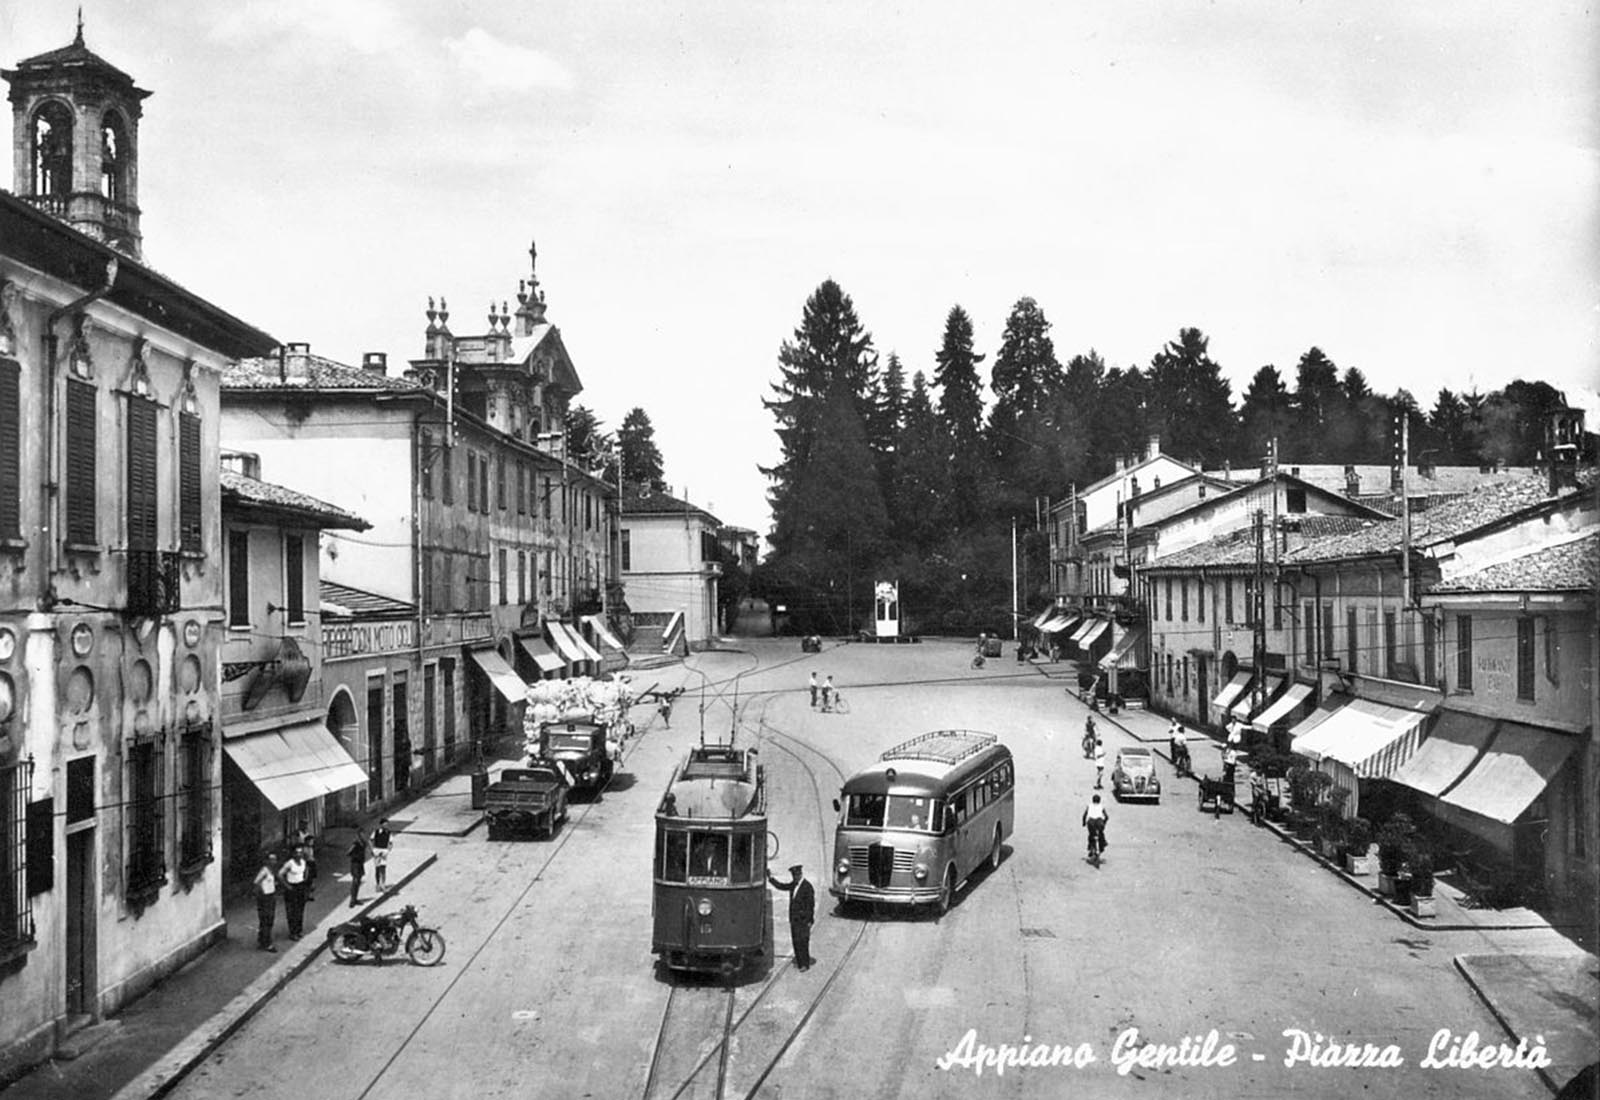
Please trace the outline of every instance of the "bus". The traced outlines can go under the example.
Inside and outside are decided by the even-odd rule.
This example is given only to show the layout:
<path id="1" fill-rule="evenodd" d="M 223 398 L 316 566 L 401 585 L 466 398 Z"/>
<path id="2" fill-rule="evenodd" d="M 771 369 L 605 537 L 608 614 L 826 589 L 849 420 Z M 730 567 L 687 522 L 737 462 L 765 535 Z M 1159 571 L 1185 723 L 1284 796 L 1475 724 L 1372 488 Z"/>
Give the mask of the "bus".
<path id="1" fill-rule="evenodd" d="M 877 762 L 848 779 L 833 805 L 838 815 L 830 891 L 845 906 L 858 901 L 914 906 L 932 904 L 941 915 L 948 911 L 957 893 L 980 866 L 999 867 L 1004 842 L 1013 832 L 1015 812 L 1014 767 L 1011 752 L 992 734 L 968 730 L 941 730 L 922 734 L 884 752 Z"/>

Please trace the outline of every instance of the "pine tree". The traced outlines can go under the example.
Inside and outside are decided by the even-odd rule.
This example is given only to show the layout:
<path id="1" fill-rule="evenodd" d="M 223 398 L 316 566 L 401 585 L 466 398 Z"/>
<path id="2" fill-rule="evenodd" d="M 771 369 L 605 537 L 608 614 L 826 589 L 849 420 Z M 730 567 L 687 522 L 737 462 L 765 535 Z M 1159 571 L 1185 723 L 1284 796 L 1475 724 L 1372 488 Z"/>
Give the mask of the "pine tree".
<path id="1" fill-rule="evenodd" d="M 1232 457 L 1243 467 L 1253 466 L 1268 452 L 1274 439 L 1278 440 L 1280 451 L 1292 431 L 1293 411 L 1288 391 L 1277 368 L 1269 364 L 1258 369 L 1244 395 L 1240 409 L 1241 444 Z"/>
<path id="2" fill-rule="evenodd" d="M 951 444 L 933 407 L 924 374 L 919 370 L 913 376 L 911 390 L 907 400 L 897 464 L 898 478 L 890 515 L 892 528 L 896 537 L 908 541 L 920 554 L 928 551 L 947 533 L 951 478 L 948 456 Z"/>
<path id="3" fill-rule="evenodd" d="M 1230 456 L 1236 443 L 1236 414 L 1232 405 L 1231 386 L 1208 354 L 1208 340 L 1198 328 L 1183 328 L 1177 340 L 1169 343 L 1151 361 L 1148 396 L 1153 422 L 1159 426 L 1163 453 L 1205 465 L 1217 465 Z"/>
<path id="4" fill-rule="evenodd" d="M 1335 418 L 1342 396 L 1339 390 L 1337 366 L 1317 347 L 1313 346 L 1302 355 L 1297 365 L 1296 384 L 1294 395 L 1295 429 L 1281 453 L 1284 458 L 1300 462 L 1315 462 L 1330 461 L 1339 456 L 1330 454 L 1329 435 L 1330 421 Z"/>
<path id="5" fill-rule="evenodd" d="M 666 490 L 662 456 L 654 440 L 654 428 L 647 413 L 641 407 L 634 407 L 625 417 L 617 434 L 621 458 L 621 477 L 626 483 L 646 486 L 661 493 Z"/>
<path id="6" fill-rule="evenodd" d="M 1025 470 L 1038 468 L 1040 456 L 1034 452 L 1040 442 L 1039 436 L 1055 417 L 1038 415 L 1059 392 L 1064 381 L 1049 333 L 1050 325 L 1034 298 L 1025 297 L 1017 301 L 1008 317 L 990 381 L 997 400 L 989 418 L 990 449 L 1002 482 L 1016 484 Z"/>
<path id="7" fill-rule="evenodd" d="M 973 323 L 958 304 L 949 311 L 940 348 L 936 354 L 935 382 L 940 386 L 939 414 L 951 447 L 948 460 L 953 469 L 951 518 L 956 525 L 964 528 L 976 521 L 982 510 L 984 486 L 988 479 L 988 466 L 983 448 L 981 387 L 977 367 L 984 357 L 973 351 Z"/>

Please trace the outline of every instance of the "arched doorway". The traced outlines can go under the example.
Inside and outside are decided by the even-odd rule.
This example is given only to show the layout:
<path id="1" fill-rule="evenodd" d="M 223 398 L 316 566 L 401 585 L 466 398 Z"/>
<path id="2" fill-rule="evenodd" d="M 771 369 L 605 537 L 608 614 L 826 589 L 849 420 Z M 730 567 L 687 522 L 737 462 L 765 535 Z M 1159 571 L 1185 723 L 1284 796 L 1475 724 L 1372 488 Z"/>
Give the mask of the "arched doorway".
<path id="1" fill-rule="evenodd" d="M 330 700 L 325 725 L 352 759 L 359 760 L 360 725 L 354 701 L 347 688 L 339 687 Z M 358 808 L 359 788 L 352 788 L 327 795 L 323 801 L 323 827 L 349 824 L 355 820 Z"/>

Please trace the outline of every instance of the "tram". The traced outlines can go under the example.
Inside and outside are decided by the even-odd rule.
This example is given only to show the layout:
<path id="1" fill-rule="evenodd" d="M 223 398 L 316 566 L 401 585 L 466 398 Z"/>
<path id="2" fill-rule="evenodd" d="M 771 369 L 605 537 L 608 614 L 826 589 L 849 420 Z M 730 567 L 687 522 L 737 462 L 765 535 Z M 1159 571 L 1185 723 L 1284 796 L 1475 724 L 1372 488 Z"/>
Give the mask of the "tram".
<path id="1" fill-rule="evenodd" d="M 767 812 L 763 770 L 754 751 L 726 745 L 694 746 L 674 772 L 656 811 L 653 900 L 653 951 L 669 969 L 735 973 L 767 948 Z"/>

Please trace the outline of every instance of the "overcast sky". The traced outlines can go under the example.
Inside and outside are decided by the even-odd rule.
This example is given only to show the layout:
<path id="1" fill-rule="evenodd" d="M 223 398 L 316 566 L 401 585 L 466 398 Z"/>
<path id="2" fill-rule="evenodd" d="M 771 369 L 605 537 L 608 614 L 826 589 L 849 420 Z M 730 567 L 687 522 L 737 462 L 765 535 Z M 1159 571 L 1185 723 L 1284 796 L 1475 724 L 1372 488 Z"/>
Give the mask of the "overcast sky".
<path id="1" fill-rule="evenodd" d="M 87 45 L 148 89 L 139 156 L 145 256 L 150 265 L 273 335 L 347 362 L 382 349 L 393 363 L 421 355 L 427 296 L 447 297 L 457 335 L 484 332 L 489 301 L 511 303 L 535 238 L 549 307 L 586 387 L 579 398 L 613 431 L 634 405 L 649 413 L 673 488 L 730 524 L 767 530 L 766 484 L 756 467 L 777 457 L 772 418 L 760 407 L 807 296 L 827 277 L 841 283 L 880 349 L 931 375 L 946 312 L 958 303 L 972 316 L 987 373 L 1012 304 L 1026 294 L 1043 307 L 1061 360 L 1094 347 L 1114 366 L 1142 366 L 1184 326 L 1201 327 L 1239 396 L 1257 368 L 1271 362 L 1287 376 L 1312 344 L 1386 393 L 1404 385 L 1429 407 L 1440 386 L 1489 391 L 1517 377 L 1548 379 L 1600 424 L 1600 15 L 1586 3 L 1455 0 L 1417 6 L 1363 0 L 1017 3 L 562 0 L 550 3 L 303 0 L 239 3 L 92 0 L 84 5 Z M 0 63 L 7 65 L 71 41 L 78 6 L 69 0 L 0 0 Z"/>

